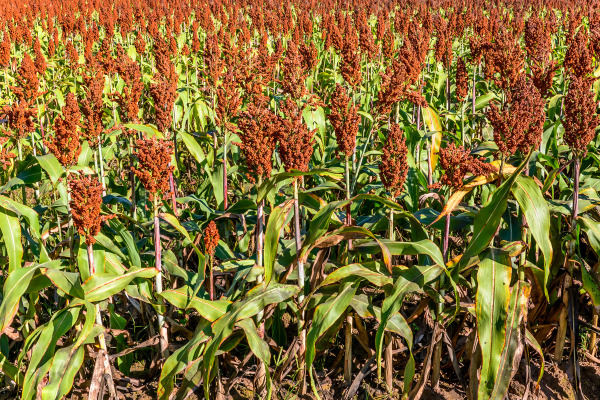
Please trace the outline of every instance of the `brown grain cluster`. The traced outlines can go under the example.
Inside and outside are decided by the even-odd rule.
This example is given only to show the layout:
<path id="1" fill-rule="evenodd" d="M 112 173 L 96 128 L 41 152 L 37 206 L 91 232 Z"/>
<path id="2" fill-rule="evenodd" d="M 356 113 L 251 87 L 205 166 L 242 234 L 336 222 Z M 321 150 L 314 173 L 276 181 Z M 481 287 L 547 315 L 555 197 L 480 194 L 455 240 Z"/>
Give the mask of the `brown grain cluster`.
<path id="1" fill-rule="evenodd" d="M 577 156 L 581 157 L 586 153 L 588 144 L 596 137 L 596 129 L 600 123 L 600 119 L 596 112 L 596 103 L 594 100 L 594 92 L 591 90 L 590 81 L 572 74 L 570 81 L 569 90 L 564 103 L 564 109 L 565 113 L 563 121 L 563 125 L 565 130 L 563 138 L 565 142 Z"/>
<path id="2" fill-rule="evenodd" d="M 41 93 L 38 92 L 39 86 L 39 80 L 37 76 L 38 71 L 34 63 L 28 53 L 25 53 L 20 67 L 16 76 L 17 86 L 11 88 L 19 101 L 25 101 L 32 104 Z"/>
<path id="3" fill-rule="evenodd" d="M 486 176 L 496 171 L 495 167 L 479 159 L 472 156 L 461 146 L 457 148 L 453 142 L 445 148 L 441 148 L 439 152 L 440 168 L 445 171 L 440 180 L 440 184 L 448 186 L 455 189 L 462 187 L 465 176 L 468 174 L 475 176 L 481 175 Z"/>
<path id="4" fill-rule="evenodd" d="M 295 170 L 306 172 L 313 153 L 314 137 L 315 130 L 309 130 L 303 122 L 302 116 L 302 112 L 294 100 L 287 98 L 280 107 L 284 115 L 281 121 L 281 127 L 279 137 L 279 154 L 283 162 L 285 170 L 288 172 Z"/>
<path id="5" fill-rule="evenodd" d="M 484 70 L 486 78 L 493 80 L 500 87 L 505 90 L 508 90 L 520 76 L 524 65 L 524 53 L 519 42 L 519 35 L 502 24 L 497 34 L 493 36 L 493 41 L 484 47 Z"/>
<path id="6" fill-rule="evenodd" d="M 62 115 L 57 117 L 54 124 L 55 133 L 51 140 L 44 141 L 50 152 L 52 152 L 61 164 L 66 167 L 74 165 L 76 163 L 81 151 L 81 147 L 78 129 L 81 116 L 77 100 L 74 94 L 70 92 L 66 97 L 66 103 L 61 111 Z"/>
<path id="7" fill-rule="evenodd" d="M 518 150 L 526 153 L 533 147 L 539 146 L 541 139 L 545 117 L 544 107 L 545 102 L 539 91 L 525 75 L 521 75 L 511 88 L 506 95 L 506 101 L 500 109 L 495 102 L 491 103 L 487 116 L 494 130 L 494 140 L 500 151 L 505 155 L 512 155 Z"/>
<path id="8" fill-rule="evenodd" d="M 215 253 L 216 248 L 218 245 L 220 237 L 216 224 L 212 219 L 208 224 L 204 230 L 204 238 L 203 238 L 206 254 L 212 257 Z"/>
<path id="9" fill-rule="evenodd" d="M 165 132 L 171 127 L 172 121 L 172 112 L 175 100 L 177 96 L 177 84 L 178 78 L 171 57 L 173 50 L 165 39 L 159 37 L 155 37 L 154 44 L 156 67 L 157 72 L 154 76 L 154 83 L 150 85 L 150 94 L 154 101 L 155 115 L 155 122 L 159 131 Z"/>
<path id="10" fill-rule="evenodd" d="M 11 42 L 9 36 L 5 32 L 3 40 L 0 43 L 0 67 L 5 68 L 6 68 L 10 65 L 10 61 L 11 55 L 10 56 L 11 46 Z"/>
<path id="11" fill-rule="evenodd" d="M 225 75 L 223 81 L 216 91 L 217 102 L 215 111 L 217 124 L 229 131 L 233 131 L 235 128 L 231 121 L 233 117 L 237 115 L 242 103 L 242 100 L 237 81 L 233 68 L 230 68 Z"/>
<path id="12" fill-rule="evenodd" d="M 5 170 L 9 168 L 12 163 L 12 159 L 16 158 L 17 155 L 12 152 L 11 152 L 6 148 L 2 147 L 1 149 L 0 147 L 0 166 L 2 166 L 2 169 Z M 8 141 L 8 137 L 0 137 L 0 146 L 2 146 Z"/>
<path id="13" fill-rule="evenodd" d="M 589 43 L 588 35 L 582 27 L 577 33 L 574 38 L 566 53 L 563 65 L 566 73 L 575 75 L 576 77 L 583 78 L 587 78 L 593 74 L 594 70 L 592 63 L 592 52 Z"/>
<path id="14" fill-rule="evenodd" d="M 173 153 L 173 142 L 154 137 L 150 139 L 137 140 L 135 146 L 135 154 L 139 163 L 139 168 L 132 167 L 132 169 L 138 177 L 149 194 L 150 199 L 165 197 L 169 194 L 169 176 L 175 167 L 170 166 L 171 157 Z"/>
<path id="15" fill-rule="evenodd" d="M 84 139 L 88 141 L 89 145 L 94 148 L 97 146 L 99 137 L 104 129 L 102 118 L 104 110 L 103 100 L 104 78 L 104 74 L 99 70 L 92 75 L 84 75 L 83 79 L 85 84 L 86 92 L 86 97 L 81 100 L 81 109 L 84 119 L 81 135 Z"/>
<path id="16" fill-rule="evenodd" d="M 426 59 L 429 48 L 429 43 L 430 33 L 428 28 L 413 24 L 408 32 L 403 45 L 399 50 L 397 58 L 392 61 L 392 63 L 385 72 L 380 73 L 381 79 L 381 84 L 376 107 L 377 114 L 381 117 L 389 114 L 394 104 L 400 101 L 408 100 L 415 104 L 427 107 L 427 103 L 420 93 L 420 75 Z"/>
<path id="17" fill-rule="evenodd" d="M 299 52 L 297 45 L 293 41 L 289 41 L 285 57 L 282 62 L 282 72 L 283 78 L 280 82 L 283 92 L 288 94 L 295 99 L 300 99 L 307 93 L 307 89 L 305 85 L 305 80 L 307 75 L 304 71 L 303 66 L 303 58 Z"/>
<path id="18" fill-rule="evenodd" d="M 121 62 L 116 65 L 116 71 L 123 80 L 125 84 L 122 89 L 121 93 L 113 93 L 112 97 L 119 106 L 121 114 L 121 120 L 131 123 L 135 123 L 139 122 L 139 103 L 143 93 L 144 88 L 144 84 L 142 80 L 141 67 L 134 61 L 125 54 Z M 161 113 L 161 118 L 165 118 Z M 174 94 L 171 91 L 167 93 Z M 167 98 L 165 102 L 170 101 Z M 161 100 L 159 98 L 159 105 Z M 156 106 L 156 98 L 155 103 Z"/>
<path id="19" fill-rule="evenodd" d="M 383 153 L 379 167 L 380 171 L 380 177 L 383 184 L 390 192 L 395 199 L 402 191 L 407 176 L 408 170 L 407 156 L 408 152 L 404 135 L 404 133 L 399 124 L 393 124 L 390 128 L 389 132 L 382 149 Z"/>
<path id="20" fill-rule="evenodd" d="M 356 144 L 356 137 L 359 128 L 359 124 L 361 119 L 356 106 L 352 101 L 344 88 L 339 84 L 337 84 L 331 98 L 330 112 L 328 118 L 334 130 L 338 147 L 336 151 L 337 154 L 342 153 L 347 157 L 351 157 L 354 151 Z"/>
<path id="21" fill-rule="evenodd" d="M 37 37 L 34 44 L 34 51 L 35 57 L 34 64 L 36 68 L 38 73 L 42 75 L 45 73 L 47 66 L 46 60 L 41 50 L 40 40 Z"/>
<path id="22" fill-rule="evenodd" d="M 248 171 L 247 176 L 251 182 L 255 182 L 257 177 L 269 177 L 272 169 L 272 158 L 277 142 L 279 131 L 281 125 L 279 117 L 272 111 L 268 107 L 269 98 L 263 96 L 257 96 L 254 102 L 249 104 L 247 111 L 241 113 L 237 123 L 239 130 L 240 143 L 233 143 L 241 148 L 244 157 L 246 166 Z"/>
<path id="23" fill-rule="evenodd" d="M 4 119 L 8 120 L 9 131 L 3 129 L 3 134 L 16 140 L 20 140 L 28 134 L 35 131 L 35 125 L 33 119 L 37 114 L 37 110 L 34 108 L 30 108 L 26 101 L 22 101 L 13 104 L 4 106 L 1 113 Z"/>
<path id="24" fill-rule="evenodd" d="M 70 205 L 73 222 L 80 235 L 84 237 L 86 244 L 92 244 L 96 241 L 95 237 L 100 231 L 102 225 L 105 221 L 114 217 L 114 215 L 101 215 L 102 195 L 102 187 L 97 178 L 91 178 L 87 176 L 69 179 L 69 183 L 71 198 Z"/>
<path id="25" fill-rule="evenodd" d="M 466 98 L 468 94 L 469 84 L 469 79 L 467 70 L 466 65 L 463 58 L 458 58 L 457 62 L 456 77 L 456 88 L 455 92 L 457 99 L 461 102 Z"/>

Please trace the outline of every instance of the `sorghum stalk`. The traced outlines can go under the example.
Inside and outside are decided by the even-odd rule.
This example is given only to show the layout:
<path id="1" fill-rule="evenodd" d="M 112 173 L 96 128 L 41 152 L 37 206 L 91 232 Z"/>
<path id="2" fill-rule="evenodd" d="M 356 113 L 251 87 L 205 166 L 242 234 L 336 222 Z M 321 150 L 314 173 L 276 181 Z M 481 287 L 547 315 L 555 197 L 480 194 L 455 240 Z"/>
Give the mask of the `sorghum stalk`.
<path id="1" fill-rule="evenodd" d="M 132 169 L 130 169 L 129 174 L 130 183 L 132 192 L 131 199 L 132 206 L 131 211 L 131 216 L 135 221 L 136 219 L 137 204 L 136 195 L 136 191 L 135 184 L 134 173 Z M 133 164 L 133 137 L 129 137 L 129 147 L 130 159 Z"/>
<path id="2" fill-rule="evenodd" d="M 304 263 L 300 258 L 301 242 L 300 219 L 298 196 L 298 178 L 294 178 L 294 220 L 295 236 L 296 252 L 298 259 L 298 285 L 300 289 L 298 297 L 298 303 L 302 305 L 298 313 L 300 314 L 298 324 L 300 343 L 300 355 L 301 365 L 299 369 L 302 384 L 301 392 L 306 392 L 306 380 L 305 382 L 306 374 L 304 360 L 306 345 L 305 316 L 304 306 L 302 306 L 305 296 L 305 290 L 304 286 L 305 278 Z"/>
<path id="3" fill-rule="evenodd" d="M 104 331 L 103 331 L 98 335 L 98 340 L 99 346 L 103 353 L 98 353 L 98 357 L 102 357 L 103 359 L 104 374 L 107 374 L 111 377 L 108 380 L 108 384 L 113 386 L 110 392 L 115 392 L 112 373 L 110 362 L 108 356 L 108 352 Z M 93 243 L 88 243 L 87 246 L 88 264 L 90 277 L 96 274 L 95 268 L 95 264 L 93 250 Z M 103 327 L 103 323 L 99 304 L 95 304 L 96 316 L 96 323 Z"/>
<path id="4" fill-rule="evenodd" d="M 155 256 L 155 268 L 158 272 L 155 278 L 156 290 L 158 294 L 162 293 L 163 288 L 162 281 L 161 248 L 160 237 L 159 212 L 158 199 L 155 195 L 154 202 L 154 234 Z M 157 318 L 160 337 L 160 347 L 161 355 L 165 360 L 168 356 L 168 339 L 167 330 L 164 319 L 164 316 L 157 312 Z M 163 303 L 160 299 L 159 302 Z"/>
<path id="5" fill-rule="evenodd" d="M 102 147 L 102 143 L 100 138 L 99 137 L 98 144 L 98 155 L 99 159 L 100 175 L 100 181 L 102 188 L 102 197 L 106 196 L 106 188 L 103 163 Z"/>
<path id="6" fill-rule="evenodd" d="M 347 313 L 345 327 L 345 348 L 344 371 L 344 379 L 346 383 L 350 383 L 352 376 L 352 335 L 353 321 L 352 314 L 349 310 Z M 350 200 L 351 195 L 350 188 L 350 176 L 349 157 L 346 155 L 345 160 L 346 194 L 346 199 Z M 346 223 L 349 227 L 351 224 L 351 206 L 349 201 L 346 207 Z M 350 249 L 352 249 L 352 242 L 349 238 L 347 245 L 347 264 L 351 263 Z"/>

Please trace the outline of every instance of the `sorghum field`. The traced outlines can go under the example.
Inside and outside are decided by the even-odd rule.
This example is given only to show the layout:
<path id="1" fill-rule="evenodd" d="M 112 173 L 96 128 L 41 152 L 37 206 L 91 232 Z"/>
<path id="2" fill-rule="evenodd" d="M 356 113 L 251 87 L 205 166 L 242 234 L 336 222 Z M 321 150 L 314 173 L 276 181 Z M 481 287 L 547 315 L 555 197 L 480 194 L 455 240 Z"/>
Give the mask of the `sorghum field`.
<path id="1" fill-rule="evenodd" d="M 600 81 L 600 4 L 594 1 L 254 0 L 1 0 L 0 15 L 0 235 L 0 399 L 296 399 L 600 399 L 600 321 L 600 141 L 597 137 Z"/>

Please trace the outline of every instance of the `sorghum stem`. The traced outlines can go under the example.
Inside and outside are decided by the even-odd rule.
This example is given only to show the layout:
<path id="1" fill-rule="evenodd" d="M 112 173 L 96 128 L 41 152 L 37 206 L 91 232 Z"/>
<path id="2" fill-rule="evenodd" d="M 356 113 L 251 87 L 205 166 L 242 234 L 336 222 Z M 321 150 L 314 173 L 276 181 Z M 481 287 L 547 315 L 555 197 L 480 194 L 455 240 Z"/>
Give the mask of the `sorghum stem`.
<path id="1" fill-rule="evenodd" d="M 300 359 L 301 365 L 299 369 L 301 385 L 301 393 L 305 393 L 306 389 L 306 374 L 304 360 L 306 345 L 305 318 L 305 312 L 302 304 L 305 296 L 305 290 L 304 286 L 305 278 L 304 264 L 300 257 L 300 251 L 302 247 L 301 240 L 300 220 L 298 196 L 298 177 L 294 181 L 294 217 L 295 237 L 296 251 L 298 267 L 298 285 L 300 289 L 300 293 L 298 295 L 298 302 L 300 305 L 300 317 L 298 323 L 300 342 Z"/>
<path id="2" fill-rule="evenodd" d="M 160 237 L 159 212 L 158 200 L 155 196 L 154 201 L 154 233 L 155 255 L 155 268 L 158 272 L 155 279 L 156 287 L 156 291 L 159 295 L 163 291 L 162 279 L 161 248 Z M 168 336 L 163 315 L 157 313 L 157 318 L 160 337 L 160 350 L 163 358 L 168 358 Z M 162 302 L 159 296 L 159 303 L 163 303 Z"/>

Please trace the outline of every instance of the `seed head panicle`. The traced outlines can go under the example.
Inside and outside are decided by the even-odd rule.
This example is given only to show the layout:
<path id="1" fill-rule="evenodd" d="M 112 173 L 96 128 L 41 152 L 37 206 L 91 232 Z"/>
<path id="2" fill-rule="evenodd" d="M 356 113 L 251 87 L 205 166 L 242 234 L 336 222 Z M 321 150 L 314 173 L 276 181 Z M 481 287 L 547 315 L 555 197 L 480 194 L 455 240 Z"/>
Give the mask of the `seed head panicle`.
<path id="1" fill-rule="evenodd" d="M 13 161 L 12 161 L 17 155 L 13 152 L 9 151 L 9 149 L 4 147 L 3 145 L 8 141 L 8 137 L 0 137 L 0 166 L 2 166 L 2 170 L 7 171 L 8 169 L 11 165 Z"/>
<path id="2" fill-rule="evenodd" d="M 84 237 L 86 244 L 92 244 L 96 241 L 95 237 L 100 232 L 102 224 L 107 220 L 113 218 L 115 215 L 101 215 L 102 195 L 102 187 L 97 178 L 91 178 L 87 175 L 79 178 L 73 178 L 69 179 L 69 184 L 71 197 L 70 206 L 74 224 L 80 235 Z"/>
<path id="3" fill-rule="evenodd" d="M 0 67 L 5 68 L 9 67 L 10 66 L 11 50 L 11 43 L 10 38 L 7 33 L 4 33 L 4 37 L 2 41 L 0 43 Z"/>
<path id="4" fill-rule="evenodd" d="M 135 123 L 139 121 L 138 112 L 139 114 L 139 104 L 144 88 L 144 84 L 142 80 L 141 66 L 126 55 L 125 55 L 120 63 L 116 66 L 116 70 L 125 83 L 121 92 L 112 94 L 111 97 L 116 101 L 120 108 L 121 112 L 121 119 L 130 123 Z M 164 80 L 159 80 L 159 83 L 164 82 Z M 172 89 L 169 93 L 174 94 Z M 156 98 L 152 97 L 155 99 L 155 107 L 156 105 Z M 170 99 L 165 99 L 166 103 Z M 161 118 L 164 118 L 161 113 Z M 161 99 L 159 99 L 159 105 Z M 167 103 L 167 108 L 169 107 Z"/>
<path id="5" fill-rule="evenodd" d="M 17 97 L 19 101 L 25 101 L 32 104 L 41 93 L 38 92 L 39 84 L 39 80 L 37 76 L 37 69 L 34 63 L 28 53 L 25 53 L 20 67 L 17 74 L 16 79 L 18 86 L 11 88 Z"/>
<path id="6" fill-rule="evenodd" d="M 362 82 L 361 64 L 360 53 L 356 49 L 358 47 L 354 40 L 350 40 L 346 39 L 341 55 L 342 56 L 341 73 L 347 83 L 354 87 L 360 86 Z"/>
<path id="7" fill-rule="evenodd" d="M 172 112 L 176 96 L 176 83 L 170 82 L 159 78 L 155 83 L 150 86 L 150 94 L 154 101 L 155 121 L 158 130 L 164 133 L 171 127 L 172 121 Z"/>
<path id="8" fill-rule="evenodd" d="M 134 41 L 134 46 L 138 55 L 142 55 L 145 53 L 146 47 L 146 42 L 143 36 L 143 34 L 141 31 L 137 33 L 135 43 Z"/>
<path id="9" fill-rule="evenodd" d="M 440 165 L 444 173 L 440 180 L 440 184 L 456 189 L 462 188 L 465 176 L 469 173 L 474 176 L 484 175 L 485 176 L 497 171 L 495 167 L 481 160 L 470 155 L 468 151 L 462 146 L 456 147 L 453 142 L 445 148 L 440 148 L 439 155 Z"/>
<path id="10" fill-rule="evenodd" d="M 507 93 L 506 101 L 501 111 L 495 102 L 491 104 L 487 116 L 494 130 L 494 140 L 500 151 L 505 155 L 513 155 L 517 149 L 526 152 L 535 146 L 539 146 L 541 139 L 545 117 L 544 107 L 545 102 L 539 91 L 525 75 L 521 75 L 515 83 Z"/>
<path id="11" fill-rule="evenodd" d="M 404 135 L 404 133 L 399 124 L 392 124 L 382 149 L 383 153 L 379 167 L 380 171 L 380 177 L 383 184 L 390 192 L 395 199 L 402 191 L 407 176 L 408 170 L 407 156 L 408 152 Z"/>
<path id="12" fill-rule="evenodd" d="M 47 66 L 46 60 L 41 50 L 40 40 L 37 37 L 34 43 L 34 51 L 35 57 L 34 64 L 39 74 L 42 75 L 45 73 Z"/>
<path id="13" fill-rule="evenodd" d="M 303 58 L 300 54 L 297 46 L 293 41 L 289 41 L 282 67 L 283 78 L 280 82 L 283 91 L 291 96 L 295 99 L 301 99 L 307 92 L 305 81 L 307 75 L 302 68 Z"/>
<path id="14" fill-rule="evenodd" d="M 22 101 L 9 105 L 5 105 L 2 109 L 2 114 L 4 119 L 8 120 L 9 131 L 3 129 L 4 136 L 11 137 L 16 140 L 19 140 L 23 138 L 28 134 L 35 131 L 35 125 L 33 119 L 37 114 L 37 110 L 34 108 L 30 108 L 26 101 Z"/>
<path id="15" fill-rule="evenodd" d="M 80 124 L 80 120 L 81 116 L 76 97 L 73 93 L 69 93 L 66 97 L 66 105 L 61 109 L 62 116 L 58 116 L 55 120 L 54 129 L 55 127 L 55 133 L 51 140 L 45 140 L 45 144 L 63 166 L 67 167 L 75 164 L 81 152 L 81 147 L 79 133 L 77 128 Z"/>
<path id="16" fill-rule="evenodd" d="M 519 43 L 519 37 L 513 32 L 502 26 L 491 44 L 485 47 L 484 53 L 485 65 L 485 76 L 495 81 L 498 86 L 507 91 L 513 83 L 518 79 L 523 69 L 524 63 L 524 54 Z"/>
<path id="17" fill-rule="evenodd" d="M 220 237 L 217 227 L 214 221 L 215 220 L 211 220 L 204 230 L 204 238 L 203 238 L 206 254 L 213 258 L 216 248 L 218 245 Z"/>
<path id="18" fill-rule="evenodd" d="M 262 95 L 258 95 L 255 100 L 248 105 L 247 111 L 241 113 L 237 122 L 241 142 L 234 144 L 240 147 L 244 156 L 246 166 L 248 171 L 247 176 L 250 181 L 254 183 L 257 177 L 269 177 L 272 169 L 272 158 L 277 142 L 278 135 L 281 127 L 281 122 L 279 117 L 272 111 L 268 107 L 269 99 Z"/>
<path id="19" fill-rule="evenodd" d="M 139 162 L 139 168 L 132 167 L 132 169 L 150 195 L 150 199 L 164 197 L 169 194 L 169 176 L 175 167 L 169 165 L 173 151 L 173 142 L 154 137 L 150 139 L 137 140 L 135 146 L 135 154 Z"/>
<path id="20" fill-rule="evenodd" d="M 565 113 L 563 123 L 565 130 L 563 138 L 565 142 L 577 156 L 581 157 L 586 154 L 588 144 L 596 137 L 596 129 L 600 123 L 600 118 L 596 112 L 596 103 L 594 100 L 594 93 L 588 80 L 572 74 L 570 81 L 568 94 L 565 99 L 564 107 Z"/>
<path id="21" fill-rule="evenodd" d="M 356 137 L 359 128 L 360 118 L 357 107 L 353 103 L 343 87 L 337 83 L 331 98 L 331 110 L 328 118 L 334 129 L 338 146 L 336 153 L 342 153 L 347 157 L 351 157 L 354 151 L 356 144 Z"/>
<path id="22" fill-rule="evenodd" d="M 81 110 L 84 118 L 84 122 L 82 128 L 81 136 L 89 142 L 90 147 L 95 148 L 98 143 L 98 139 L 104 128 L 102 120 L 104 109 L 103 99 L 104 79 L 104 73 L 100 70 L 97 71 L 91 75 L 86 75 L 83 77 L 87 93 L 85 98 L 81 100 Z"/>
<path id="23" fill-rule="evenodd" d="M 217 123 L 226 129 L 232 131 L 235 129 L 231 121 L 233 117 L 237 115 L 242 103 L 241 95 L 239 91 L 236 77 L 232 67 L 225 76 L 225 77 L 222 83 L 217 90 L 217 104 L 215 112 Z"/>
<path id="24" fill-rule="evenodd" d="M 466 64 L 463 58 L 458 58 L 457 62 L 456 75 L 456 91 L 455 91 L 457 99 L 461 102 L 466 98 L 468 93 L 469 79 Z"/>
<path id="25" fill-rule="evenodd" d="M 580 78 L 588 78 L 593 75 L 594 69 L 592 63 L 592 52 L 589 43 L 588 35 L 582 27 L 577 33 L 572 41 L 565 54 L 565 57 L 563 65 L 567 74 L 572 74 Z"/>
<path id="26" fill-rule="evenodd" d="M 284 116 L 281 120 L 281 126 L 278 137 L 279 145 L 279 154 L 283 162 L 285 170 L 288 172 L 295 170 L 306 172 L 313 153 L 314 137 L 315 130 L 309 130 L 303 122 L 302 112 L 294 100 L 288 98 L 282 103 L 281 110 Z"/>

